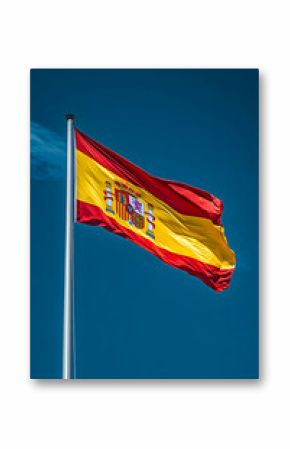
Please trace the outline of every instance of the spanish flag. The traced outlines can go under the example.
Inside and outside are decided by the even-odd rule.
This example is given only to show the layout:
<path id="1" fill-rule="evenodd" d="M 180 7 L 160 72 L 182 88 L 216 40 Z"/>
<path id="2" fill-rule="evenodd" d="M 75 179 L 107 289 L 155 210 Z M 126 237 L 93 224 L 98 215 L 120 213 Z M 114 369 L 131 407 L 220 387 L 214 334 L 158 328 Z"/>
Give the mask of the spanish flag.
<path id="1" fill-rule="evenodd" d="M 197 188 L 178 182 L 154 177 L 104 146 L 76 129 L 77 212 L 77 222 L 100 226 L 137 244 L 161 259 L 166 263 L 196 276 L 216 291 L 221 291 L 228 287 L 235 265 L 235 255 L 228 245 L 221 222 L 223 206 L 222 201 L 211 194 Z"/>

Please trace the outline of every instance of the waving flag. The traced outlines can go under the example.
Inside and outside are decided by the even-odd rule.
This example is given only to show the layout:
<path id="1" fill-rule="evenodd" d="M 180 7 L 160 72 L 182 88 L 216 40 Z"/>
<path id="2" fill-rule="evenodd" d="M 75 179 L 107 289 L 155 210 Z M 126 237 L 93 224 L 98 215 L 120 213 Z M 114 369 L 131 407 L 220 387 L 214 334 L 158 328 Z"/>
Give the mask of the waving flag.
<path id="1" fill-rule="evenodd" d="M 220 291 L 228 287 L 235 265 L 235 256 L 227 243 L 221 221 L 223 206 L 221 201 L 211 194 L 197 188 L 177 182 L 154 177 L 125 159 L 76 129 L 77 204 L 77 222 L 101 226 L 134 242 L 172 266 L 183 270 L 199 278 L 216 291 Z"/>

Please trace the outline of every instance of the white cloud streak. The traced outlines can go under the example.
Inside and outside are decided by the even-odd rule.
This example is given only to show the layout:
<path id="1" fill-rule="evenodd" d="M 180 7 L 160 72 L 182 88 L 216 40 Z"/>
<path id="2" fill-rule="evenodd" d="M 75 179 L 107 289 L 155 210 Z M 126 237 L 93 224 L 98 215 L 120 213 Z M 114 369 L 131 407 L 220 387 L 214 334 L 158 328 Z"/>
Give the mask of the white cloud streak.
<path id="1" fill-rule="evenodd" d="M 31 122 L 31 175 L 32 179 L 40 180 L 53 179 L 62 179 L 65 175 L 66 153 L 66 143 L 60 136 L 53 131 L 35 122 Z"/>

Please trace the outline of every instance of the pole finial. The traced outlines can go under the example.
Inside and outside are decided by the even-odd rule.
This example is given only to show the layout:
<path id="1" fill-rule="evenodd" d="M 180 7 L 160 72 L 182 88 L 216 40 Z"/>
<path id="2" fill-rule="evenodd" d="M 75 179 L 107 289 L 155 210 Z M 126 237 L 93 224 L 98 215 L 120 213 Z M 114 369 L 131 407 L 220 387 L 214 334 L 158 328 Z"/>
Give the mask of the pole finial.
<path id="1" fill-rule="evenodd" d="M 74 120 L 75 116 L 73 114 L 69 113 L 70 114 L 66 114 L 65 117 L 66 121 L 70 119 Z"/>

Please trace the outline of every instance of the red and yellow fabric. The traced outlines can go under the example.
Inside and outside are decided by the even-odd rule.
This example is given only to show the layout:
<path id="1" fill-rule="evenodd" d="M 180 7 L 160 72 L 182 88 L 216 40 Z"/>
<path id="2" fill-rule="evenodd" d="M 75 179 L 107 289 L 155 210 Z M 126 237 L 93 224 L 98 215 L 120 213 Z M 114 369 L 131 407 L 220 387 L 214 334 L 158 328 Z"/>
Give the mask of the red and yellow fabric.
<path id="1" fill-rule="evenodd" d="M 166 263 L 198 277 L 215 290 L 220 291 L 228 287 L 235 265 L 235 256 L 227 243 L 221 221 L 223 206 L 221 201 L 212 195 L 202 190 L 177 182 L 154 177 L 76 129 L 77 212 L 77 222 L 101 226 L 134 242 L 161 259 Z"/>

